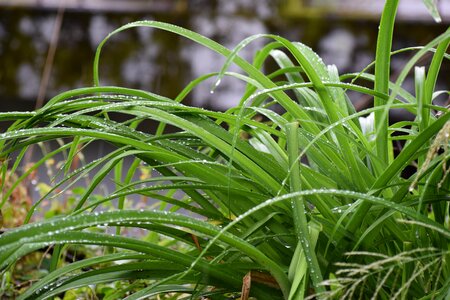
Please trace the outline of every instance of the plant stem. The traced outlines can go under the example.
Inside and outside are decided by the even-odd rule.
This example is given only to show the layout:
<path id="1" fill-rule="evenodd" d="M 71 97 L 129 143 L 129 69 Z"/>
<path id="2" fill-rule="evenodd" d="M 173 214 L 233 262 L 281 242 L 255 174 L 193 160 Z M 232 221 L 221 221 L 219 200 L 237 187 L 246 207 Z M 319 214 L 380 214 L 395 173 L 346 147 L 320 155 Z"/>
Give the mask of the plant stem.
<path id="1" fill-rule="evenodd" d="M 293 198 L 292 203 L 293 215 L 296 233 L 298 240 L 302 247 L 305 254 L 310 276 L 315 290 L 318 294 L 326 291 L 322 284 L 323 279 L 315 252 L 311 243 L 307 221 L 303 197 L 298 196 Z M 298 122 L 287 123 L 286 128 L 287 143 L 290 171 L 290 190 L 292 193 L 301 191 L 301 183 L 299 163 Z"/>
<path id="2" fill-rule="evenodd" d="M 395 18 L 398 5 L 398 0 L 387 0 L 381 18 L 377 42 L 375 66 L 375 83 L 374 88 L 376 92 L 382 93 L 387 95 L 389 91 L 390 63 L 390 56 Z M 384 114 L 383 110 L 375 112 L 376 146 L 376 151 L 378 158 L 382 164 L 387 165 L 389 161 L 388 144 L 388 116 Z M 381 98 L 375 96 L 374 101 L 375 107 L 384 105 L 386 101 Z"/>

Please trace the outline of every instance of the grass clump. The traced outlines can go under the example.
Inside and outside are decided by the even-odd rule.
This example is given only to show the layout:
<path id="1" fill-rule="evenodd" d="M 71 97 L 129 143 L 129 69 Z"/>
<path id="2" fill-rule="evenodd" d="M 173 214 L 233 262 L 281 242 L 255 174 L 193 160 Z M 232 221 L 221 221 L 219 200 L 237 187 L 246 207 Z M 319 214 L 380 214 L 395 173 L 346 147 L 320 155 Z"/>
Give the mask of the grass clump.
<path id="1" fill-rule="evenodd" d="M 153 21 L 134 22 L 115 30 L 98 46 L 94 66 L 94 86 L 68 91 L 53 98 L 43 107 L 34 112 L 0 114 L 1 121 L 14 121 L 8 130 L 0 135 L 3 182 L 16 171 L 30 146 L 55 141 L 61 146 L 47 153 L 32 169 L 59 155 L 65 156 L 53 183 L 29 210 L 24 225 L 8 230 L 0 236 L 0 263 L 4 294 L 11 284 L 21 258 L 48 248 L 45 271 L 34 283 L 20 291 L 19 299 L 40 299 L 92 293 L 108 299 L 155 299 L 163 293 L 169 299 L 222 299 L 254 297 L 258 299 L 361 298 L 444 299 L 450 291 L 449 223 L 448 132 L 450 115 L 448 108 L 433 105 L 434 98 L 449 91 L 435 91 L 440 66 L 449 58 L 446 54 L 450 39 L 448 30 L 423 47 L 402 50 L 416 52 L 394 83 L 389 78 L 392 36 L 397 1 L 388 1 L 381 20 L 374 74 L 369 73 L 370 68 L 356 74 L 339 74 L 335 66 L 326 66 L 308 46 L 273 35 L 259 35 L 248 38 L 232 50 L 194 32 L 169 24 Z M 195 79 L 174 99 L 135 89 L 100 85 L 98 68 L 102 48 L 112 35 L 140 26 L 157 28 L 186 37 L 226 57 L 227 61 L 220 72 Z M 217 77 L 217 85 L 225 75 L 248 83 L 239 105 L 223 113 L 184 105 L 183 101 L 197 85 L 212 77 Z M 92 179 L 71 197 L 71 204 L 59 214 L 40 221 L 30 221 L 43 201 L 62 202 L 65 194 L 88 176 Z M 95 146 L 96 141 L 107 142 L 115 148 L 112 152 L 78 168 L 72 168 L 85 147 Z M 347 95 L 348 90 L 375 97 L 375 106 L 357 113 Z M 271 40 L 249 62 L 239 57 L 239 50 L 259 37 Z M 416 115 L 413 121 L 388 122 L 389 110 L 403 108 Z M 156 205 L 135 209 L 127 206 L 137 196 L 158 201 Z M 416 92 L 412 94 L 403 88 L 403 81 L 414 69 Z M 99 185 L 113 177 L 115 191 L 99 193 Z M 427 69 L 416 65 L 418 59 L 431 52 L 434 57 Z M 265 61 L 274 60 L 279 68 L 269 75 L 263 72 Z M 124 233 L 128 228 L 139 228 L 147 233 L 143 238 Z M 65 259 L 82 244 L 86 255 Z M 7 203 L 12 190 L 5 184 L 1 206 Z M 245 75 L 226 71 L 231 63 L 238 65 Z M 146 130 L 148 120 L 159 122 L 156 131 Z M 415 170 L 411 176 L 401 176 L 407 166 Z M 394 152 L 393 141 L 403 146 Z M 5 162 L 12 156 L 17 157 L 11 165 Z"/>

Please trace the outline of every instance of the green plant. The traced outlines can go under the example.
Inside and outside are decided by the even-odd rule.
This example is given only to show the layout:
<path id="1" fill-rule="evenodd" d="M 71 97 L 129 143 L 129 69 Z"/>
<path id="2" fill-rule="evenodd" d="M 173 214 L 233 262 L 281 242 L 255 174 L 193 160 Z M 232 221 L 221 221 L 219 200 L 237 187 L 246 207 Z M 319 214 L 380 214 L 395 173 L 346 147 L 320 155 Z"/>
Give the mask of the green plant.
<path id="1" fill-rule="evenodd" d="M 310 48 L 275 35 L 257 35 L 246 39 L 232 51 L 196 33 L 173 25 L 152 21 L 134 22 L 115 30 L 98 46 L 94 66 L 95 86 L 65 92 L 53 98 L 42 108 L 34 112 L 0 114 L 0 121 L 16 121 L 1 136 L 1 157 L 18 156 L 10 170 L 3 164 L 3 179 L 8 172 L 15 172 L 30 145 L 59 139 L 65 143 L 36 163 L 37 167 L 53 156 L 65 154 L 64 176 L 29 211 L 26 221 L 30 220 L 42 200 L 58 201 L 64 191 L 71 189 L 88 174 L 94 175 L 66 215 L 28 224 L 9 230 L 0 236 L 0 267 L 7 281 L 18 259 L 31 252 L 54 245 L 48 274 L 22 293 L 17 299 L 44 299 L 83 287 L 121 281 L 132 283 L 117 287 L 106 299 L 139 299 L 164 294 L 175 299 L 208 297 L 224 299 L 240 292 L 242 286 L 258 299 L 302 299 L 309 295 L 326 298 L 445 298 L 450 290 L 449 245 L 449 207 L 448 148 L 450 129 L 448 108 L 433 105 L 432 100 L 446 91 L 435 91 L 435 84 L 450 41 L 450 29 L 423 47 L 398 50 L 417 51 L 394 83 L 388 79 L 391 52 L 392 31 L 397 1 L 387 1 L 381 24 L 374 76 L 366 70 L 359 73 L 339 75 L 335 66 L 326 66 Z M 153 27 L 186 37 L 226 57 L 227 61 L 220 72 L 195 79 L 174 100 L 140 90 L 100 85 L 98 69 L 102 47 L 111 36 L 137 26 Z M 248 82 L 239 106 L 223 113 L 183 105 L 182 101 L 195 87 L 211 77 L 217 77 L 217 86 L 224 75 Z M 114 151 L 75 170 L 71 166 L 78 152 L 100 139 L 116 147 Z M 98 246 L 105 253 L 65 264 L 63 255 L 77 244 Z M 421 67 L 415 67 L 415 96 L 404 89 L 401 84 L 420 58 L 431 51 L 433 58 L 427 72 Z M 346 95 L 347 89 L 375 97 L 375 106 L 357 113 Z M 238 51 L 258 37 L 273 40 L 257 52 L 251 63 L 238 56 Z M 124 209 L 135 194 L 159 201 L 157 209 Z M 388 124 L 389 110 L 404 108 L 417 116 L 415 120 Z M 112 174 L 116 191 L 99 196 L 97 188 Z M 150 233 L 145 239 L 121 234 L 126 227 L 142 228 Z M 264 74 L 261 69 L 270 58 L 280 66 L 274 73 Z M 247 75 L 227 72 L 230 63 L 236 63 Z M 410 164 L 418 170 L 408 179 L 400 175 Z M 102 212 L 96 208 L 115 199 L 116 207 Z M 160 122 L 154 133 L 146 129 L 145 120 Z M 405 142 L 399 153 L 394 156 L 393 141 Z M 115 121 L 116 114 L 126 116 L 126 121 Z M 138 178 L 140 167 L 148 176 Z M 10 192 L 6 191 L 1 204 L 5 203 Z M 104 228 L 116 227 L 114 234 Z M 374 89 L 365 86 L 373 82 Z"/>

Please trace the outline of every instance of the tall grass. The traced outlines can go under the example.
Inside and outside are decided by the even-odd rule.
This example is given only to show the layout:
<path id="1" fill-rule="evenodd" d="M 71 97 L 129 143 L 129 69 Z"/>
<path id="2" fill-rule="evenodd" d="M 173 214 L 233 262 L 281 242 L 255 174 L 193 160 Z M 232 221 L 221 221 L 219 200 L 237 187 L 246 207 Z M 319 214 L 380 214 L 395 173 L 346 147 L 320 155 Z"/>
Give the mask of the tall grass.
<path id="1" fill-rule="evenodd" d="M 31 145 L 59 141 L 62 146 L 49 153 L 29 170 L 34 170 L 53 157 L 65 155 L 59 178 L 30 210 L 23 226 L 8 230 L 0 236 L 0 265 L 4 288 L 13 276 L 20 259 L 33 252 L 53 246 L 48 273 L 22 291 L 17 299 L 46 299 L 77 288 L 108 285 L 116 287 L 104 299 L 151 299 L 163 294 L 172 299 L 228 299 L 242 290 L 259 299 L 350 298 L 373 299 L 402 298 L 445 299 L 450 291 L 449 214 L 449 158 L 450 112 L 432 103 L 435 98 L 450 91 L 435 91 L 440 68 L 449 58 L 446 53 L 450 40 L 450 29 L 443 33 L 425 46 L 390 52 L 397 1 L 387 1 L 380 28 L 374 74 L 368 68 L 359 73 L 340 75 L 335 66 L 326 66 L 308 46 L 273 35 L 260 35 L 248 38 L 232 50 L 187 29 L 155 21 L 141 21 L 128 24 L 112 32 L 97 48 L 93 70 L 95 86 L 63 92 L 34 112 L 0 112 L 0 120 L 14 122 L 1 136 L 2 182 L 19 169 L 21 160 Z M 102 49 L 110 38 L 122 31 L 142 26 L 156 28 L 183 36 L 226 57 L 227 61 L 221 71 L 194 79 L 174 100 L 140 90 L 101 85 L 99 70 Z M 224 75 L 248 83 L 239 105 L 224 112 L 211 111 L 182 104 L 194 88 L 213 76 L 219 82 Z M 30 221 L 44 201 L 64 202 L 64 192 L 83 182 L 87 174 L 93 179 L 78 195 L 67 213 L 41 221 Z M 71 167 L 82 149 L 96 141 L 109 142 L 116 150 L 75 170 Z M 389 79 L 390 57 L 401 51 L 415 51 L 395 82 Z M 79 245 L 93 245 L 104 253 L 67 263 L 64 255 Z M 357 113 L 347 95 L 348 90 L 375 97 L 375 107 Z M 257 38 L 269 39 L 269 43 L 257 52 L 252 61 L 245 61 L 238 51 Z M 401 108 L 415 114 L 415 120 L 388 124 L 389 111 Z M 136 195 L 153 199 L 161 205 L 140 209 L 125 209 Z M 414 72 L 416 91 L 412 94 L 403 88 L 403 80 Z M 98 186 L 114 177 L 115 191 L 99 194 Z M 140 228 L 149 233 L 145 238 L 124 233 L 125 228 Z M 424 68 L 415 64 L 429 52 L 433 57 L 430 65 Z M 274 60 L 279 68 L 271 74 L 264 73 L 264 64 Z M 227 72 L 232 62 L 240 67 L 245 75 Z M 146 129 L 148 119 L 159 123 L 155 131 Z M 12 189 L 4 189 L 1 207 L 7 202 Z M 403 176 L 406 167 L 415 169 L 410 177 Z M 12 187 L 16 186 L 32 171 L 27 171 Z M 393 142 L 403 145 L 395 154 Z M 152 176 L 138 177 L 143 169 Z M 14 163 L 8 164 L 8 157 L 15 157 Z M 113 234 L 104 228 L 116 227 Z M 106 203 L 110 209 L 99 210 Z"/>

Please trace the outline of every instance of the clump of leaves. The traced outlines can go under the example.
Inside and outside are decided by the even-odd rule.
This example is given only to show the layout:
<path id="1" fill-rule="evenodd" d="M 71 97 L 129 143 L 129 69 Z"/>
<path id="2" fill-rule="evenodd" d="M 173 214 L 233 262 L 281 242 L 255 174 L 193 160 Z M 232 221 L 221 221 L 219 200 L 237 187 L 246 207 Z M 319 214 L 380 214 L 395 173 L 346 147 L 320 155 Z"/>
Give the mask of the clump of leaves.
<path id="1" fill-rule="evenodd" d="M 16 153 L 20 160 L 30 145 L 62 139 L 66 142 L 35 164 L 40 165 L 53 156 L 63 154 L 67 157 L 61 171 L 64 176 L 28 211 L 27 222 L 43 201 L 61 202 L 61 194 L 92 173 L 92 179 L 66 215 L 24 225 L 0 235 L 0 269 L 7 275 L 21 256 L 55 244 L 47 274 L 20 295 L 18 299 L 43 299 L 88 286 L 119 282 L 146 283 L 135 290 L 126 284 L 116 290 L 126 299 L 154 298 L 158 296 L 225 299 L 240 293 L 260 299 L 301 299 L 309 295 L 370 298 L 374 296 L 412 298 L 433 297 L 442 300 L 449 292 L 449 191 L 447 139 L 441 137 L 450 120 L 449 109 L 432 104 L 435 97 L 449 92 L 435 90 L 440 67 L 448 58 L 446 51 L 450 42 L 450 29 L 423 47 L 404 49 L 391 53 L 392 31 L 398 1 L 387 1 L 381 20 L 374 74 L 369 73 L 370 67 L 357 74 L 339 74 L 335 66 L 326 66 L 308 46 L 273 35 L 260 35 L 249 37 L 232 50 L 194 32 L 169 24 L 152 21 L 134 22 L 115 30 L 98 46 L 94 66 L 95 86 L 63 92 L 35 112 L 0 114 L 0 120 L 16 120 L 7 132 L 0 135 L 2 158 Z M 222 70 L 195 79 L 174 99 L 139 90 L 100 85 L 98 69 L 102 48 L 110 37 L 122 31 L 141 26 L 157 28 L 186 37 L 228 58 Z M 182 103 L 192 90 L 210 78 L 217 78 L 216 87 L 224 76 L 246 81 L 247 87 L 238 106 L 223 113 L 187 106 Z M 114 146 L 113 151 L 73 171 L 71 165 L 79 150 L 94 146 L 98 140 Z M 81 258 L 71 263 L 61 263 L 65 248 L 80 244 L 102 250 L 103 255 Z M 389 81 L 390 56 L 403 51 L 416 51 L 395 82 Z M 375 107 L 357 113 L 347 95 L 348 90 L 375 97 Z M 266 38 L 271 41 L 256 53 L 251 63 L 240 57 L 238 51 L 257 38 Z M 415 120 L 388 124 L 389 110 L 404 108 L 416 116 Z M 158 205 L 141 209 L 125 209 L 137 196 L 158 201 Z M 404 80 L 414 68 L 416 91 L 413 95 L 403 87 Z M 95 190 L 112 176 L 114 180 L 114 191 L 100 195 Z M 141 228 L 150 233 L 146 238 L 123 234 L 123 228 Z M 434 55 L 427 71 L 415 64 L 427 53 Z M 274 61 L 280 68 L 271 73 L 263 72 L 265 61 Z M 402 177 L 402 171 L 410 165 L 418 170 L 409 178 Z M 228 66 L 234 62 L 245 74 L 228 73 Z M 148 130 L 145 120 L 158 121 L 156 130 Z M 403 146 L 395 156 L 392 141 L 400 141 Z M 110 202 L 111 209 L 99 211 L 98 206 Z M 141 168 L 151 170 L 141 177 Z M 116 227 L 114 232 L 102 229 Z"/>

